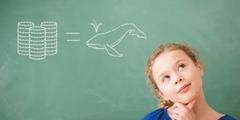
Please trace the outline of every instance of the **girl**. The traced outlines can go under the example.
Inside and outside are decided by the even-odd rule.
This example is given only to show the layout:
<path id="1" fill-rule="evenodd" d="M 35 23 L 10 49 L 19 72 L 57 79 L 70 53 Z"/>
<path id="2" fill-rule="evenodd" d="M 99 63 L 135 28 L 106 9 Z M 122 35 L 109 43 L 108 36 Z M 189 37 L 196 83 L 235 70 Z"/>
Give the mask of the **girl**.
<path id="1" fill-rule="evenodd" d="M 222 114 L 216 111 L 208 105 L 205 99 L 202 86 L 202 78 L 204 74 L 204 70 L 196 50 L 185 44 L 172 43 L 168 43 L 159 46 L 152 54 L 149 58 L 146 68 L 146 73 L 151 84 L 153 90 L 156 95 L 159 99 L 161 98 L 160 104 L 160 108 L 146 115 L 142 120 L 236 120 L 230 116 L 226 114 Z"/>

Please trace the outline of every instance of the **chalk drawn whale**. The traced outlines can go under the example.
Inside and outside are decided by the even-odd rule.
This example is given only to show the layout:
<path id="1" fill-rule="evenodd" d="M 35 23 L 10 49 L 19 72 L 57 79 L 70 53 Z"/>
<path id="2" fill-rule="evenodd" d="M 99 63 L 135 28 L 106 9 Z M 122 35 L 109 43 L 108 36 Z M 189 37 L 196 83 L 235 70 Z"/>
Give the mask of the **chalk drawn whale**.
<path id="1" fill-rule="evenodd" d="M 145 39 L 146 41 L 146 34 L 138 28 L 135 24 L 131 23 L 126 23 L 106 32 L 100 33 L 98 33 L 92 37 L 87 41 L 86 40 L 86 45 L 91 48 L 98 50 L 106 50 L 107 54 L 113 57 L 122 57 L 123 55 L 123 54 L 118 52 L 114 47 L 120 44 L 123 39 L 124 39 L 126 35 L 130 35 L 135 36 L 139 38 Z"/>

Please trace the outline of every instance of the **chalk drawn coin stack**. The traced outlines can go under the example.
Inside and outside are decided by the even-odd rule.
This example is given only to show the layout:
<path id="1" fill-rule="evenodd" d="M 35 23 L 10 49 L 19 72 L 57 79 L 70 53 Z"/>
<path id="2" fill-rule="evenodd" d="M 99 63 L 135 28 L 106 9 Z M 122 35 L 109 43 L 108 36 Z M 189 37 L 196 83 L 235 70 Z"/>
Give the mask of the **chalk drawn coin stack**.
<path id="1" fill-rule="evenodd" d="M 57 54 L 57 23 L 52 21 L 48 21 L 42 22 L 40 26 L 34 26 L 34 24 L 33 22 L 23 21 L 22 22 L 18 22 L 17 29 L 17 51 L 19 55 L 22 55 L 27 56 L 32 60 L 42 60 L 46 58 L 46 56 L 54 55 Z"/>

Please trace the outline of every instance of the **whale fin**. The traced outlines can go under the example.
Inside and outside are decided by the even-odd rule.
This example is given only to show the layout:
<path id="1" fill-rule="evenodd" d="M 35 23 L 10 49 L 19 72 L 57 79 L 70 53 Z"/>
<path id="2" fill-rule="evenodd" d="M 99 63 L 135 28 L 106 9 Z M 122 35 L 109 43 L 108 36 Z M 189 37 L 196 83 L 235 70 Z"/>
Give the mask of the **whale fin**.
<path id="1" fill-rule="evenodd" d="M 127 34 L 128 34 L 133 30 L 129 30 L 127 31 L 116 41 L 111 44 L 109 44 L 113 47 L 114 47 L 120 43 L 124 38 Z"/>
<path id="2" fill-rule="evenodd" d="M 115 57 L 121 57 L 124 55 L 120 53 L 115 49 L 111 46 L 107 44 L 105 45 L 105 49 L 110 56 Z"/>

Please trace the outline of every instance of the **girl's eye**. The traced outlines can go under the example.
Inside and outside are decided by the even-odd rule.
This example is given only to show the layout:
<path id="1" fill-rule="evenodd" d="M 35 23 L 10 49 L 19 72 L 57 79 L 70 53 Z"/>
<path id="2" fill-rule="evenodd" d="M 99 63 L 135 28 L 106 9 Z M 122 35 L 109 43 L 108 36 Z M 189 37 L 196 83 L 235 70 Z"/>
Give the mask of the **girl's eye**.
<path id="1" fill-rule="evenodd" d="M 162 80 L 164 81 L 162 82 L 167 81 L 171 78 L 169 77 L 171 76 L 168 75 L 164 76 Z"/>
<path id="2" fill-rule="evenodd" d="M 179 72 L 183 71 L 186 65 L 184 64 L 180 64 L 178 68 L 178 71 L 181 71 Z"/>

